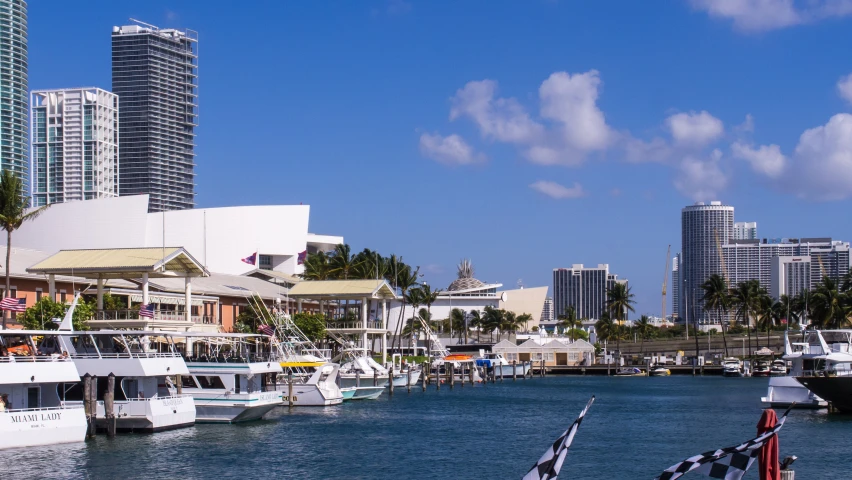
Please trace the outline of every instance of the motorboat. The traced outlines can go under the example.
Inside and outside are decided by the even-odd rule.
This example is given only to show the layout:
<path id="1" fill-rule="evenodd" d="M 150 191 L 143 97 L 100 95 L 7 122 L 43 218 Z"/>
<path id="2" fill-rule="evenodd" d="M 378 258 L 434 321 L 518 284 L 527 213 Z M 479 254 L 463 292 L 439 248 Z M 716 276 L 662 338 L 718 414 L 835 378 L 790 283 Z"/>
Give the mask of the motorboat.
<path id="1" fill-rule="evenodd" d="M 649 376 L 667 376 L 671 375 L 671 371 L 663 365 L 659 364 L 654 364 L 656 365 L 651 366 L 649 370 Z"/>
<path id="2" fill-rule="evenodd" d="M 752 377 L 769 377 L 771 374 L 771 364 L 769 360 L 765 359 L 758 359 L 754 361 L 753 367 L 751 373 Z"/>
<path id="3" fill-rule="evenodd" d="M 827 402 L 829 406 L 841 412 L 852 413 L 852 330 L 823 330 L 809 332 L 805 335 L 808 343 L 808 353 L 814 357 L 808 359 L 804 354 L 803 369 L 795 378 L 812 393 Z"/>
<path id="4" fill-rule="evenodd" d="M 407 377 L 402 374 L 392 374 L 390 370 L 381 365 L 370 357 L 366 348 L 350 347 L 342 350 L 340 354 L 333 358 L 332 361 L 340 364 L 340 371 L 339 375 L 341 387 L 364 386 L 385 387 L 389 384 L 388 378 L 391 374 L 395 386 L 406 386 Z"/>
<path id="5" fill-rule="evenodd" d="M 351 397 L 347 400 L 370 400 L 377 399 L 384 391 L 386 387 L 376 386 L 355 386 L 353 387 L 346 387 L 348 391 L 352 391 Z"/>
<path id="6" fill-rule="evenodd" d="M 815 330 L 803 332 L 802 341 L 798 342 L 791 342 L 789 333 L 785 331 L 785 351 L 781 359 L 774 362 L 785 362 L 783 366 L 786 372 L 786 363 L 790 361 L 789 373 L 783 376 L 771 376 L 768 381 L 767 395 L 761 398 L 762 404 L 775 408 L 787 408 L 791 406 L 802 409 L 817 409 L 827 407 L 827 402 L 817 394 L 810 390 L 797 380 L 797 377 L 807 376 L 812 377 L 820 373 L 820 368 L 833 368 L 828 364 L 819 360 L 830 347 L 825 341 L 823 334 L 829 335 L 833 338 L 842 340 L 842 331 L 826 332 L 822 333 Z M 773 368 L 780 372 L 782 365 L 773 364 Z M 844 332 L 852 332 L 851 329 Z"/>
<path id="7" fill-rule="evenodd" d="M 182 392 L 192 395 L 196 408 L 196 421 L 206 423 L 235 423 L 261 419 L 268 412 L 282 403 L 282 393 L 274 386 L 282 368 L 272 355 L 269 336 L 256 334 L 187 332 L 169 336 L 186 352 L 186 363 L 190 375 L 180 377 Z"/>
<path id="8" fill-rule="evenodd" d="M 787 375 L 787 364 L 785 360 L 781 359 L 777 359 L 772 362 L 770 369 L 770 376 L 775 377 L 782 377 Z"/>
<path id="9" fill-rule="evenodd" d="M 278 377 L 277 389 L 282 394 L 284 403 L 289 403 L 290 395 L 290 378 L 293 382 L 293 406 L 324 406 L 337 405 L 343 402 L 346 398 L 341 388 L 337 385 L 339 365 L 332 363 L 322 363 L 312 368 L 313 372 L 309 374 L 304 370 L 305 366 L 295 366 L 300 362 L 289 362 L 285 360 L 279 363 L 289 373 L 281 373 Z M 292 375 L 293 370 L 298 371 L 298 375 Z"/>
<path id="10" fill-rule="evenodd" d="M 83 405 L 65 401 L 67 389 L 80 382 L 80 377 L 71 358 L 61 352 L 49 354 L 39 350 L 37 344 L 47 339 L 52 343 L 57 343 L 56 331 L 0 330 L 0 449 L 40 446 L 84 441 L 87 428 L 86 416 Z"/>
<path id="11" fill-rule="evenodd" d="M 59 331 L 57 346 L 45 343 L 44 350 L 53 353 L 67 352 L 73 361 L 80 376 L 88 375 L 96 377 L 97 387 L 96 425 L 100 428 L 106 428 L 104 396 L 107 392 L 107 377 L 111 374 L 115 375 L 114 411 L 116 430 L 151 432 L 192 426 L 197 418 L 193 395 L 180 393 L 174 380 L 174 376 L 186 376 L 190 373 L 181 355 L 170 338 L 162 336 L 162 332 L 149 331 L 101 330 L 97 331 Z M 77 384 L 66 391 L 67 401 L 76 401 L 82 406 L 83 396 L 83 385 Z"/>
<path id="12" fill-rule="evenodd" d="M 723 376 L 728 377 L 744 377 L 744 371 L 743 362 L 738 359 L 733 357 L 729 357 L 724 359 L 722 363 Z"/>
<path id="13" fill-rule="evenodd" d="M 531 366 L 531 362 L 510 363 L 501 352 L 491 352 L 489 353 L 483 353 L 480 358 L 476 360 L 476 365 L 485 367 L 488 369 L 494 369 L 496 376 L 510 377 L 511 375 L 522 376 L 527 375 Z"/>
<path id="14" fill-rule="evenodd" d="M 391 367 L 394 375 L 393 386 L 396 387 L 406 387 L 410 385 L 416 385 L 420 379 L 422 369 L 413 364 L 406 364 L 401 354 L 392 354 Z"/>
<path id="15" fill-rule="evenodd" d="M 616 371 L 615 376 L 621 377 L 638 376 L 646 376 L 645 372 L 637 367 L 623 367 L 625 368 L 620 368 Z"/>

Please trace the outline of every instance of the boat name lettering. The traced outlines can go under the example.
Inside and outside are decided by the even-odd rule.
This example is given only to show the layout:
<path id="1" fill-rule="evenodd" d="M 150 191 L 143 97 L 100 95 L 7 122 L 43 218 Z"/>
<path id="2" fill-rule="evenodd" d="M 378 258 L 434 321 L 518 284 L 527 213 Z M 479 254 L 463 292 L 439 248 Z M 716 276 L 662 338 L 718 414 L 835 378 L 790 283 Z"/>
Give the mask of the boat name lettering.
<path id="1" fill-rule="evenodd" d="M 61 419 L 61 412 L 46 412 L 42 413 L 37 413 L 14 415 L 10 415 L 11 423 L 27 423 L 43 421 L 52 421 Z"/>
<path id="2" fill-rule="evenodd" d="M 173 398 L 171 399 L 166 399 L 162 402 L 164 406 L 171 406 L 182 405 L 183 403 L 183 399 L 181 398 Z"/>

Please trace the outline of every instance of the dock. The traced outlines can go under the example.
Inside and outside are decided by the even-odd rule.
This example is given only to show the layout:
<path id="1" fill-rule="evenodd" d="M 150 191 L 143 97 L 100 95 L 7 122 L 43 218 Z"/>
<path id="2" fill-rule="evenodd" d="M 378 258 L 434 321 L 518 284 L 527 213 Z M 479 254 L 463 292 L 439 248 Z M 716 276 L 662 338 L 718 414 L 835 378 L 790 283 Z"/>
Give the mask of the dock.
<path id="1" fill-rule="evenodd" d="M 559 375 L 587 375 L 606 376 L 609 369 L 610 375 L 614 375 L 619 367 L 612 365 L 608 368 L 607 365 L 592 365 L 590 366 L 545 366 L 545 373 L 548 375 L 552 374 Z M 718 365 L 707 365 L 703 367 L 696 367 L 695 372 L 696 375 L 704 375 L 721 376 L 723 372 L 723 368 Z M 693 368 L 691 365 L 667 365 L 666 368 L 670 370 L 671 375 L 693 375 Z M 534 365 L 532 369 L 535 374 L 540 373 L 540 366 Z M 647 371 L 647 365 L 636 365 L 636 367 Z"/>

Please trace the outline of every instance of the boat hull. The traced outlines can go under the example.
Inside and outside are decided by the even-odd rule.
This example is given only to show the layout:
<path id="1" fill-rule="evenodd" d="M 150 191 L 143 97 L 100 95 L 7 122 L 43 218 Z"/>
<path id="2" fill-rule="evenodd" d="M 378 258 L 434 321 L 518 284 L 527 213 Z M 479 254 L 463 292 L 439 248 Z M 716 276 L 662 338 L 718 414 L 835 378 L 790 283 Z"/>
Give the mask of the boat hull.
<path id="1" fill-rule="evenodd" d="M 326 406 L 341 404 L 346 397 L 342 394 L 338 395 L 331 391 L 325 391 L 314 384 L 293 384 L 293 402 L 294 406 Z M 283 404 L 289 405 L 289 386 L 286 384 L 280 384 L 276 387 L 281 391 Z"/>
<path id="2" fill-rule="evenodd" d="M 374 377 L 370 376 L 360 376 L 360 383 L 354 375 L 348 374 L 343 375 L 339 375 L 341 388 L 352 387 L 358 386 L 363 387 L 369 386 L 371 387 L 376 386 L 384 388 L 389 384 L 386 376 L 377 378 L 377 385 L 374 385 Z M 401 374 L 399 378 L 403 378 Z M 396 378 L 393 379 L 396 383 Z"/>
<path id="3" fill-rule="evenodd" d="M 175 396 L 128 400 L 114 402 L 116 431 L 153 432 L 189 427 L 196 422 L 196 407 L 191 395 L 175 395 Z M 107 428 L 103 401 L 99 401 L 97 405 L 97 415 L 96 424 L 99 429 Z"/>
<path id="4" fill-rule="evenodd" d="M 415 386 L 420 379 L 421 371 L 417 370 L 413 372 L 407 372 L 399 374 L 394 376 L 393 383 L 393 387 L 406 387 L 410 384 Z M 409 382 L 409 375 L 411 376 L 411 380 Z"/>
<path id="5" fill-rule="evenodd" d="M 0 449 L 41 446 L 84 441 L 87 427 L 85 413 L 83 406 L 75 407 L 14 410 L 0 412 Z"/>
<path id="6" fill-rule="evenodd" d="M 516 365 L 496 365 L 493 367 L 497 376 L 510 377 L 513 375 L 513 371 L 517 376 L 524 376 L 528 374 L 531 367 L 530 363 L 520 363 Z"/>
<path id="7" fill-rule="evenodd" d="M 357 387 L 354 394 L 350 400 L 370 400 L 377 399 L 384 391 L 384 387 Z"/>
<path id="8" fill-rule="evenodd" d="M 342 396 L 344 401 L 352 400 L 356 392 L 356 388 L 354 387 L 348 387 L 346 388 L 342 388 L 341 390 Z"/>
<path id="9" fill-rule="evenodd" d="M 798 409 L 818 409 L 827 407 L 827 402 L 820 398 L 810 391 L 793 377 L 773 377 L 769 378 L 767 395 L 761 398 L 761 402 L 765 405 L 774 408 L 787 408 L 791 406 Z"/>
<path id="10" fill-rule="evenodd" d="M 211 396 L 208 391 L 193 395 L 197 410 L 196 423 L 235 423 L 259 420 L 267 413 L 281 404 L 281 394 L 277 392 L 267 392 L 238 395 L 219 395 Z"/>
<path id="11" fill-rule="evenodd" d="M 841 377 L 795 377 L 799 382 L 816 395 L 828 402 L 830 406 L 836 408 L 839 412 L 852 413 L 852 376 L 843 376 Z"/>

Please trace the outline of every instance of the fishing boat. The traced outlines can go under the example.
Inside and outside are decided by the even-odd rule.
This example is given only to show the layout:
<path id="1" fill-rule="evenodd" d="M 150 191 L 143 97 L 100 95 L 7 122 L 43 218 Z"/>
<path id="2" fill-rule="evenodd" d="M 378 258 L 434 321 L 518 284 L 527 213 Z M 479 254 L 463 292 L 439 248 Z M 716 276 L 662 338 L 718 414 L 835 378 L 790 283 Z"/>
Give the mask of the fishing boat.
<path id="1" fill-rule="evenodd" d="M 196 421 L 206 423 L 236 423 L 261 419 L 268 412 L 282 403 L 282 393 L 275 388 L 276 377 L 282 372 L 282 367 L 273 359 L 269 337 L 257 334 L 186 332 L 169 336 L 185 351 L 189 375 L 181 377 L 182 392 L 192 395 L 196 408 Z"/>
<path id="2" fill-rule="evenodd" d="M 292 376 L 293 386 L 293 406 L 326 406 L 337 405 L 343 402 L 346 398 L 342 390 L 337 384 L 339 365 L 332 363 L 321 363 L 313 367 L 313 372 L 309 374 L 302 369 L 309 368 L 290 361 L 285 360 L 279 363 L 288 371 L 296 370 L 300 374 Z M 282 394 L 284 403 L 289 403 L 291 373 L 281 373 L 278 378 L 277 390 Z"/>
<path id="3" fill-rule="evenodd" d="M 56 331 L 0 330 L 0 449 L 40 446 L 75 442 L 82 442 L 85 438 L 87 423 L 83 405 L 65 401 L 67 388 L 79 382 L 80 378 L 72 359 L 61 353 L 48 354 L 36 348 L 39 342 L 57 343 Z"/>
<path id="4" fill-rule="evenodd" d="M 370 385 L 376 387 L 386 387 L 388 383 L 388 378 L 391 372 L 371 358 L 367 349 L 356 347 L 349 347 L 342 350 L 332 361 L 340 364 L 340 387 L 346 387 Z M 393 374 L 394 386 L 406 386 L 407 376 L 400 374 Z"/>
<path id="5" fill-rule="evenodd" d="M 744 377 L 744 371 L 743 362 L 738 359 L 733 357 L 729 357 L 724 359 L 722 363 L 723 376 L 728 377 Z"/>
<path id="6" fill-rule="evenodd" d="M 640 376 L 646 376 L 645 372 L 637 367 L 623 367 L 625 368 L 620 368 L 616 371 L 615 376 L 621 377 Z"/>
<path id="7" fill-rule="evenodd" d="M 392 354 L 391 368 L 394 374 L 393 387 L 406 387 L 409 385 L 416 385 L 420 378 L 422 372 L 421 368 L 414 365 L 405 363 L 401 354 Z"/>
<path id="8" fill-rule="evenodd" d="M 790 342 L 789 333 L 785 331 L 785 350 L 781 362 L 790 362 L 791 368 L 785 376 L 773 376 L 769 378 L 767 394 L 760 399 L 764 405 L 775 408 L 781 408 L 816 409 L 827 407 L 828 403 L 817 394 L 802 384 L 797 378 L 807 376 L 812 378 L 826 369 L 832 370 L 830 363 L 819 360 L 829 348 L 820 331 L 806 331 L 801 342 Z M 844 331 L 836 331 L 831 333 L 832 338 L 836 336 L 835 332 L 839 333 Z"/>
<path id="9" fill-rule="evenodd" d="M 649 370 L 649 376 L 667 376 L 671 375 L 671 371 L 663 365 L 659 364 L 654 364 L 656 365 L 651 366 Z"/>
<path id="10" fill-rule="evenodd" d="M 485 367 L 488 369 L 495 369 L 496 376 L 501 376 L 508 377 L 514 374 L 518 376 L 523 376 L 528 374 L 532 364 L 528 362 L 517 363 L 513 364 L 507 361 L 502 353 L 492 353 L 483 353 L 482 357 L 476 360 L 476 365 Z"/>

